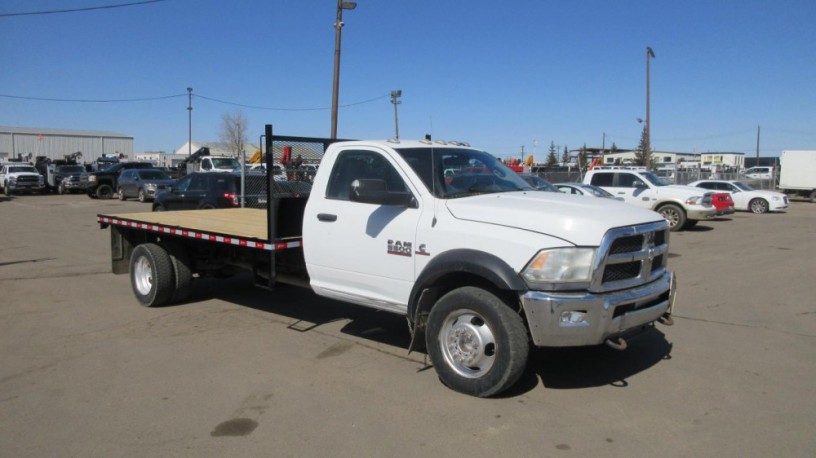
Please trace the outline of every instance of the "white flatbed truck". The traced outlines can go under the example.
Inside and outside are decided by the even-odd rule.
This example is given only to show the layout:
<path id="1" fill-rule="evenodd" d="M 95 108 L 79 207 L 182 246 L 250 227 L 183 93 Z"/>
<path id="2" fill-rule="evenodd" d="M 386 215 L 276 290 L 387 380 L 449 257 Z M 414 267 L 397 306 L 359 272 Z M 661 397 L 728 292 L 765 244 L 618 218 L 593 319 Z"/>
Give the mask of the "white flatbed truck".
<path id="1" fill-rule="evenodd" d="M 623 203 L 535 190 L 492 155 L 457 142 L 419 141 L 345 141 L 273 135 L 270 125 L 266 126 L 266 152 L 279 151 L 285 144 L 325 151 L 309 196 L 289 194 L 269 175 L 267 209 L 236 209 L 97 215 L 102 228 L 110 227 L 113 273 L 130 275 L 134 295 L 145 307 L 184 302 L 196 278 L 243 269 L 252 272 L 256 284 L 271 289 L 279 282 L 311 288 L 316 294 L 406 316 L 411 337 L 409 351 L 425 349 L 443 383 L 459 392 L 482 397 L 496 395 L 513 385 L 524 371 L 530 346 L 584 346 L 604 344 L 623 351 L 628 338 L 660 322 L 669 326 L 677 281 L 666 267 L 669 251 L 669 227 L 661 214 Z"/>

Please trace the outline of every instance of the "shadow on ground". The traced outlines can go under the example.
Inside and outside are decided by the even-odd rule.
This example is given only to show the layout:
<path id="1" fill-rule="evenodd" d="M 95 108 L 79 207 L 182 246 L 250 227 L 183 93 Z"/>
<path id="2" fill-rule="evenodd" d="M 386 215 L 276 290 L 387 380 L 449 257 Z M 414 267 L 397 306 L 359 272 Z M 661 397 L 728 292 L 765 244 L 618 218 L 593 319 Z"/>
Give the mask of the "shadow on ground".
<path id="1" fill-rule="evenodd" d="M 213 298 L 288 318 L 291 322 L 287 328 L 297 332 L 309 332 L 329 323 L 340 321 L 347 321 L 341 330 L 344 334 L 394 347 L 396 354 L 403 350 L 407 354 L 410 338 L 406 320 L 403 316 L 320 297 L 310 290 L 283 284 L 272 291 L 251 286 L 251 278 L 245 274 L 228 279 L 216 281 L 197 281 L 196 291 L 190 301 L 206 300 Z M 535 389 L 540 383 L 550 389 L 578 389 L 610 385 L 620 387 L 628 386 L 627 379 L 671 357 L 672 346 L 656 326 L 627 341 L 630 347 L 623 352 L 604 346 L 561 348 L 531 348 L 527 369 L 519 382 L 499 397 L 514 397 Z"/>

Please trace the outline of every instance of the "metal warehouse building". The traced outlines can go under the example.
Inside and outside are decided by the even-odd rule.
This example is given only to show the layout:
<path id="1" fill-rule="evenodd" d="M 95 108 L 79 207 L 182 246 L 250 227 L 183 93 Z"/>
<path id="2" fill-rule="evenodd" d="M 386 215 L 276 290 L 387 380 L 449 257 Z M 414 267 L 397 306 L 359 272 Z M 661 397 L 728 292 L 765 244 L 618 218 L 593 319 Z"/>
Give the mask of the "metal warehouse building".
<path id="1" fill-rule="evenodd" d="M 133 157 L 133 137 L 113 132 L 36 128 L 0 127 L 0 162 L 21 158 L 26 161 L 34 161 L 37 156 L 43 156 L 53 159 L 62 159 L 67 155 L 77 152 L 82 152 L 82 161 L 90 163 L 104 156 L 123 156 L 130 159 Z"/>

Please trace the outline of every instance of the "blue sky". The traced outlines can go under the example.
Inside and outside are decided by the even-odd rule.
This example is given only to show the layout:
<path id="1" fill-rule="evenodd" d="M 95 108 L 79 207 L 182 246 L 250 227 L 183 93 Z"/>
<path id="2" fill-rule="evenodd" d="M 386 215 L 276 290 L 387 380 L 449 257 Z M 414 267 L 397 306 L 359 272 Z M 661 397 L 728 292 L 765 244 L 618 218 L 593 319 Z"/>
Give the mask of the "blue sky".
<path id="1" fill-rule="evenodd" d="M 394 114 L 389 91 L 402 89 L 399 117 L 400 138 L 420 138 L 430 132 L 435 138 L 463 140 L 503 157 L 517 157 L 522 147 L 543 161 L 551 141 L 561 149 L 616 144 L 620 149 L 637 147 L 646 107 L 646 46 L 653 47 L 656 57 L 650 61 L 652 146 L 655 150 L 684 152 L 735 151 L 755 156 L 758 125 L 760 129 L 760 156 L 774 156 L 784 149 L 816 149 L 816 3 L 812 0 L 606 1 L 358 0 L 357 9 L 344 12 L 338 132 L 340 138 L 393 138 Z M 187 87 L 193 87 L 193 140 L 218 141 L 223 115 L 242 112 L 249 121 L 248 140 L 256 143 L 267 122 L 280 134 L 328 137 L 330 130 L 336 0 L 167 0 L 141 5 L 70 13 L 16 16 L 6 14 L 129 3 L 133 0 L 5 0 L 0 4 L 0 126 L 116 131 L 135 137 L 135 151 L 178 149 L 188 138 Z M 115 100 L 101 103 L 30 99 Z M 163 99 L 115 102 L 124 99 L 167 98 Z"/>

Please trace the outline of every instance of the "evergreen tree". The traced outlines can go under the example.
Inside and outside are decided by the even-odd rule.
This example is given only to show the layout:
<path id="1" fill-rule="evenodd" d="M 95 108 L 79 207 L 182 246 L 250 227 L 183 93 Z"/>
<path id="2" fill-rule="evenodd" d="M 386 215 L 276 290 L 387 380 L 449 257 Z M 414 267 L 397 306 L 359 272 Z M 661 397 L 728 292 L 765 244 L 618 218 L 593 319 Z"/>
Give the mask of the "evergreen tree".
<path id="1" fill-rule="evenodd" d="M 634 152 L 635 156 L 635 165 L 641 166 L 645 165 L 646 157 L 646 129 L 645 124 L 641 134 L 641 138 L 637 148 Z"/>
<path id="2" fill-rule="evenodd" d="M 565 165 L 569 164 L 571 161 L 571 157 L 568 150 L 566 146 L 565 146 L 562 154 L 561 161 L 562 164 Z"/>
<path id="3" fill-rule="evenodd" d="M 558 164 L 557 149 L 553 141 L 552 140 L 550 146 L 548 150 L 548 155 L 546 161 L 546 166 L 551 167 L 549 166 L 554 166 Z"/>
<path id="4" fill-rule="evenodd" d="M 579 149 L 578 158 L 579 168 L 583 168 L 587 167 L 588 161 L 586 146 L 584 145 Z"/>

